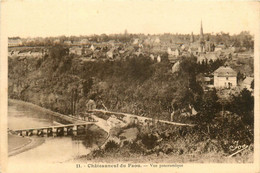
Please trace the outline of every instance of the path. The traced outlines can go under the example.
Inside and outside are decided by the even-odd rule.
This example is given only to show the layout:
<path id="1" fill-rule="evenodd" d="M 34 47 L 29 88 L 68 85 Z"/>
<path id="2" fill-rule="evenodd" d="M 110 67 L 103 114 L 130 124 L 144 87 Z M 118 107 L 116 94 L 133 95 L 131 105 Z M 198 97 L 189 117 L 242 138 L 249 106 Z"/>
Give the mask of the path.
<path id="1" fill-rule="evenodd" d="M 93 109 L 95 110 L 91 110 L 91 112 L 97 112 L 108 113 L 113 114 L 122 115 L 126 116 L 130 118 L 131 117 L 135 117 L 139 120 L 143 121 L 147 120 L 152 121 L 156 119 L 154 119 L 150 118 L 136 115 L 126 113 L 122 113 L 109 111 L 98 109 Z M 173 125 L 182 126 L 188 126 L 192 127 L 196 125 L 194 124 L 186 124 L 182 123 L 174 122 L 163 120 L 156 120 L 156 123 L 158 121 L 162 123 Z"/>

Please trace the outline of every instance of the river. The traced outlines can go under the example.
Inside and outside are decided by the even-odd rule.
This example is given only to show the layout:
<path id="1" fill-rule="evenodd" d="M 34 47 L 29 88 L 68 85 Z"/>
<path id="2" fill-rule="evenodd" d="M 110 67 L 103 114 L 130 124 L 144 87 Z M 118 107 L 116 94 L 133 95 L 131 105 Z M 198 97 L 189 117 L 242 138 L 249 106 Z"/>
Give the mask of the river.
<path id="1" fill-rule="evenodd" d="M 11 135 L 8 135 L 8 142 L 9 154 L 15 147 L 17 150 L 17 146 L 23 148 L 22 145 L 28 146 L 28 140 L 37 140 L 41 138 L 44 142 L 38 146 L 34 146 L 33 148 L 15 155 L 9 157 L 9 164 L 13 165 L 17 164 L 26 163 L 55 163 L 68 162 L 73 161 L 73 158 L 88 154 L 90 151 L 91 147 L 95 146 L 98 143 L 94 143 L 90 137 L 86 135 L 88 134 L 78 137 L 64 136 L 64 137 L 19 137 Z M 36 127 L 48 126 L 60 124 L 60 122 L 57 122 L 53 116 L 38 110 L 34 108 L 32 110 L 29 105 L 24 104 L 26 103 L 19 104 L 9 101 L 8 106 L 8 128 L 11 129 L 27 128 Z M 22 143 L 23 139 L 25 141 L 23 145 Z"/>

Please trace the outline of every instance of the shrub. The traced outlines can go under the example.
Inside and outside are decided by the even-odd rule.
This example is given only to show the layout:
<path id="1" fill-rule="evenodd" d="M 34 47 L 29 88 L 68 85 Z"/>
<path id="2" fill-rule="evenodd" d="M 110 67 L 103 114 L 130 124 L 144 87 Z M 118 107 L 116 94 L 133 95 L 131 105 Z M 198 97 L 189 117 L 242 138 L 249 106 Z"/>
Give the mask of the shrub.
<path id="1" fill-rule="evenodd" d="M 95 158 L 98 157 L 103 157 L 104 155 L 104 150 L 100 149 L 96 149 L 92 152 L 92 156 Z"/>
<path id="2" fill-rule="evenodd" d="M 139 154 L 143 154 L 145 151 L 145 150 L 138 142 L 134 141 L 135 142 L 129 143 L 130 147 L 129 147 L 131 152 Z"/>
<path id="3" fill-rule="evenodd" d="M 111 140 L 107 142 L 105 146 L 104 150 L 109 152 L 118 150 L 120 146 L 119 144 L 112 140 Z"/>
<path id="4" fill-rule="evenodd" d="M 138 139 L 141 139 L 142 142 L 147 149 L 153 149 L 157 144 L 158 137 L 153 134 L 149 133 L 147 133 L 138 135 L 139 136 Z"/>

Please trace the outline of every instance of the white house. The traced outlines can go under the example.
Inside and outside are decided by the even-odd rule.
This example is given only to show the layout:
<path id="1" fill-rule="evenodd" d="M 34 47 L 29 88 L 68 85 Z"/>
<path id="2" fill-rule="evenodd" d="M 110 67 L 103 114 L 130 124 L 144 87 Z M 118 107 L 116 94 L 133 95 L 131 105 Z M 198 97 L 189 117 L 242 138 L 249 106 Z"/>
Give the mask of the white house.
<path id="1" fill-rule="evenodd" d="M 108 58 L 109 58 L 113 59 L 114 55 L 114 49 L 113 48 L 106 53 Z"/>
<path id="2" fill-rule="evenodd" d="M 173 52 L 172 50 L 169 46 L 167 50 L 168 55 L 170 55 L 179 56 L 180 54 L 180 50 L 176 48 Z"/>
<path id="3" fill-rule="evenodd" d="M 207 61 L 208 63 L 211 59 L 213 62 L 215 61 L 219 58 L 218 57 L 215 53 L 209 53 L 205 54 L 201 54 L 201 55 L 197 57 L 197 63 L 202 63 L 204 59 L 204 63 L 205 62 Z"/>
<path id="4" fill-rule="evenodd" d="M 52 42 L 55 44 L 59 44 L 60 43 L 60 39 L 56 39 Z"/>
<path id="5" fill-rule="evenodd" d="M 214 73 L 214 87 L 217 88 L 232 88 L 237 86 L 237 74 L 232 68 L 225 66 L 220 66 Z"/>
<path id="6" fill-rule="evenodd" d="M 139 43 L 139 39 L 137 38 L 135 38 L 133 42 L 133 44 L 138 44 Z"/>
<path id="7" fill-rule="evenodd" d="M 224 44 L 220 44 L 215 47 L 215 51 L 220 51 L 226 49 L 226 46 Z"/>
<path id="8" fill-rule="evenodd" d="M 95 49 L 94 45 L 92 44 L 90 48 L 93 52 Z"/>
<path id="9" fill-rule="evenodd" d="M 153 54 L 151 54 L 150 57 L 153 62 L 155 58 Z"/>
<path id="10" fill-rule="evenodd" d="M 173 52 L 169 46 L 167 49 L 168 56 L 169 55 L 173 55 Z"/>
<path id="11" fill-rule="evenodd" d="M 161 62 L 161 58 L 160 55 L 158 55 L 157 60 L 157 62 Z"/>
<path id="12" fill-rule="evenodd" d="M 81 45 L 85 45 L 89 43 L 88 39 L 82 39 L 80 42 Z"/>
<path id="13" fill-rule="evenodd" d="M 21 46 L 22 44 L 22 43 L 21 39 L 8 39 L 8 45 L 9 47 L 14 46 Z"/>
<path id="14" fill-rule="evenodd" d="M 69 40 L 65 40 L 64 43 L 66 45 L 72 45 L 72 42 Z"/>
<path id="15" fill-rule="evenodd" d="M 243 87 L 241 88 L 246 88 L 250 91 L 252 91 L 251 85 L 254 79 L 253 77 L 246 77 L 243 81 L 241 85 Z"/>
<path id="16" fill-rule="evenodd" d="M 83 49 L 80 47 L 71 47 L 69 50 L 69 54 L 82 55 L 82 53 Z"/>

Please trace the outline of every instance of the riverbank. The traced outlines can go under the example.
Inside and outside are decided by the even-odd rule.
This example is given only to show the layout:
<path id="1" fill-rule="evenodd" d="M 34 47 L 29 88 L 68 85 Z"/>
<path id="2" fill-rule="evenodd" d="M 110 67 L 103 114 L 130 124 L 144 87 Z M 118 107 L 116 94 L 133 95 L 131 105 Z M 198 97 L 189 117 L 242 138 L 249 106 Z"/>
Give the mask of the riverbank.
<path id="1" fill-rule="evenodd" d="M 57 112 L 54 112 L 50 110 L 37 105 L 32 103 L 23 101 L 22 100 L 10 99 L 9 97 L 8 102 L 8 104 L 15 104 L 23 106 L 27 106 L 31 108 L 30 109 L 36 110 L 43 113 L 46 113 L 53 116 L 57 118 L 65 124 L 74 123 L 82 123 L 85 121 L 76 118 L 74 117 L 69 116 L 61 114 Z"/>
<path id="2" fill-rule="evenodd" d="M 8 156 L 10 157 L 21 153 L 37 147 L 44 143 L 45 140 L 43 138 L 33 137 L 23 137 L 15 135 L 8 134 Z"/>
<path id="3" fill-rule="evenodd" d="M 13 156 L 32 149 L 37 147 L 42 144 L 46 141 L 45 138 L 36 137 L 34 136 L 30 137 L 24 136 L 25 137 L 9 134 L 8 137 L 8 146 L 9 156 Z M 110 129 L 107 127 L 105 122 L 101 122 L 101 118 L 100 121 L 97 125 L 91 125 L 89 126 L 87 131 L 86 132 L 85 137 L 77 137 L 79 136 L 72 137 L 73 139 L 74 140 L 78 138 L 82 138 L 79 140 L 83 140 L 83 146 L 84 144 L 87 148 L 90 146 L 92 142 L 99 144 L 98 146 L 99 146 L 105 143 Z M 10 100 L 8 100 L 9 106 L 15 105 L 19 107 L 26 107 L 25 112 L 23 109 L 21 115 L 25 114 L 29 114 L 31 113 L 26 113 L 26 109 L 31 110 L 44 117 L 48 117 L 51 118 L 52 116 L 57 117 L 58 117 L 58 120 L 64 117 L 66 122 L 69 119 L 73 122 L 83 121 L 75 118 L 60 114 L 33 104 L 19 100 L 8 99 Z M 20 118 L 19 120 L 20 113 L 18 113 L 18 117 L 17 115 L 19 121 L 16 120 L 16 122 L 20 123 Z M 56 120 L 53 122 L 56 123 Z M 9 126 L 10 130 L 13 130 L 10 128 Z M 28 123 L 27 119 L 26 120 Z M 87 140 L 90 139 L 92 140 Z"/>

